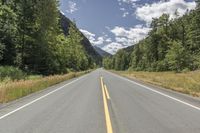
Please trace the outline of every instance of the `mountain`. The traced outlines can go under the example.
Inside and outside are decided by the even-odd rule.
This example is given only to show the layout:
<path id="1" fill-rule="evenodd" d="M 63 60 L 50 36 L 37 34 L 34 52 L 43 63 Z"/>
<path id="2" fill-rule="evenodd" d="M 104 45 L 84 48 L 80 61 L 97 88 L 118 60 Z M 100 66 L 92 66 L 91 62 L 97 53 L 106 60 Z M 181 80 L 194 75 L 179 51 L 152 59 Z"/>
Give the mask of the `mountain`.
<path id="1" fill-rule="evenodd" d="M 107 52 L 96 46 L 94 46 L 94 48 L 102 57 L 111 56 L 113 56 L 111 54 Z"/>
<path id="2" fill-rule="evenodd" d="M 85 50 L 88 56 L 94 61 L 95 61 L 96 64 L 100 65 L 102 61 L 102 57 L 95 49 L 90 42 L 84 35 L 82 32 L 80 32 L 83 38 L 82 43 L 83 47 Z M 60 18 L 61 28 L 66 36 L 67 34 L 68 36 L 69 27 L 72 22 L 72 21 L 65 16 L 61 13 L 60 14 Z M 76 29 L 79 31 L 81 30 Z"/>
<path id="3" fill-rule="evenodd" d="M 132 53 L 132 52 L 134 49 L 134 45 L 127 47 L 122 50 L 126 51 L 128 53 Z"/>

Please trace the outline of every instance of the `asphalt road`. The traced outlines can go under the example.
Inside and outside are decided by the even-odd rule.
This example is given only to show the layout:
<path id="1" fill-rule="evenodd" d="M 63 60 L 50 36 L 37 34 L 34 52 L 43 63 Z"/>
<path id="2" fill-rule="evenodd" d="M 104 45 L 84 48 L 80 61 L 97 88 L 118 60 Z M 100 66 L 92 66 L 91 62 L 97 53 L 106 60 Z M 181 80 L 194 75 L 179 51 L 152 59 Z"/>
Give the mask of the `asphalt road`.
<path id="1" fill-rule="evenodd" d="M 101 69 L 97 70 L 80 78 L 64 82 L 37 93 L 31 95 L 8 104 L 0 109 L 0 133 L 200 133 L 200 100 L 189 96 L 151 86 L 149 86 L 124 78 Z"/>

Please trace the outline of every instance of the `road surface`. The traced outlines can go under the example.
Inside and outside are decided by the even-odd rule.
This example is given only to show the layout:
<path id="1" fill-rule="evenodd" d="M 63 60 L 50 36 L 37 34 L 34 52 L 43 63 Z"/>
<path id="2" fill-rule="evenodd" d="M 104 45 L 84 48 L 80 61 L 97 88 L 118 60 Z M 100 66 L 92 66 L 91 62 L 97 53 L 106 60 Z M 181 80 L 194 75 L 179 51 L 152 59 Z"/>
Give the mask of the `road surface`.
<path id="1" fill-rule="evenodd" d="M 0 109 L 0 133 L 200 133 L 200 100 L 185 95 L 151 86 L 144 85 L 140 83 L 118 76 L 102 69 L 99 69 L 79 78 L 64 82 L 37 93 L 31 95 L 8 104 Z"/>

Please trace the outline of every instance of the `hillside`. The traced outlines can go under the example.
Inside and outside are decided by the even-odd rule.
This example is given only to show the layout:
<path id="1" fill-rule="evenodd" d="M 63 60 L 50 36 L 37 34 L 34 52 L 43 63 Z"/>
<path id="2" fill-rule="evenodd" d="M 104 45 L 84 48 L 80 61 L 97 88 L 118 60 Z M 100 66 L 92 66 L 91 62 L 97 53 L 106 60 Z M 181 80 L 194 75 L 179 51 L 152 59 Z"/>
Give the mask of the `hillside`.
<path id="1" fill-rule="evenodd" d="M 147 37 L 142 40 L 138 43 L 133 46 L 120 50 L 114 55 L 112 59 L 108 58 L 104 60 L 104 64 L 108 69 L 125 70 L 129 69 L 129 70 L 152 71 L 174 71 L 178 72 L 185 71 L 191 71 L 200 69 L 200 13 L 199 15 L 200 9 L 200 2 L 195 10 L 190 11 L 181 17 L 171 19 L 169 14 L 164 14 L 158 18 L 154 19 L 152 22 L 152 28 Z"/>
<path id="2" fill-rule="evenodd" d="M 1 3 L 0 3 L 0 37 L 0 66 L 4 66 L 3 71 L 7 72 L 7 66 L 12 66 L 11 70 L 12 69 L 18 68 L 24 72 L 29 74 L 50 75 L 59 74 L 63 74 L 68 73 L 72 71 L 81 71 L 91 69 L 96 67 L 96 65 L 101 64 L 101 57 L 94 49 L 86 37 L 78 30 L 77 26 L 64 16 L 60 14 L 60 12 L 56 0 L 47 0 L 37 1 L 31 0 L 26 2 L 22 1 L 9 1 L 11 0 Z M 65 35 L 61 32 L 64 31 Z M 49 6 L 43 6 L 47 4 Z M 25 10 L 24 7 L 28 7 Z"/>
<path id="3" fill-rule="evenodd" d="M 94 46 L 94 48 L 102 57 L 111 56 L 111 54 L 107 52 L 96 46 Z"/>
<path id="4" fill-rule="evenodd" d="M 126 51 L 128 53 L 132 53 L 132 52 L 134 49 L 134 45 L 127 47 L 122 50 Z"/>
<path id="5" fill-rule="evenodd" d="M 101 55 L 97 52 L 91 44 L 89 40 L 80 32 L 83 38 L 82 43 L 82 44 L 85 49 L 85 50 L 87 53 L 92 59 L 93 60 L 98 64 L 101 64 L 102 59 Z M 60 23 L 61 23 L 61 27 L 65 35 L 68 35 L 69 27 L 72 22 L 72 21 L 62 14 L 60 14 L 61 18 Z"/>

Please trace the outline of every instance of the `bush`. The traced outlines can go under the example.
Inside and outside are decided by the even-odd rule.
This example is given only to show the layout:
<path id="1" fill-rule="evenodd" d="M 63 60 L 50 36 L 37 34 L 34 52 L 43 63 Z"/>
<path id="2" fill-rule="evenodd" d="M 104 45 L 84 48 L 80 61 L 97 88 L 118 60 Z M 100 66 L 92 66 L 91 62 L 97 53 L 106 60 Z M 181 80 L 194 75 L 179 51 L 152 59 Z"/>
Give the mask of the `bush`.
<path id="1" fill-rule="evenodd" d="M 161 60 L 163 61 L 158 61 L 156 67 L 156 71 L 159 72 L 168 71 L 169 69 L 169 67 L 167 66 L 169 66 L 166 60 Z"/>
<path id="2" fill-rule="evenodd" d="M 190 72 L 190 69 L 188 68 L 184 68 L 182 71 L 182 73 L 185 73 Z"/>
<path id="3" fill-rule="evenodd" d="M 0 80 L 4 80 L 6 78 L 10 78 L 12 80 L 17 80 L 24 79 L 26 76 L 26 74 L 21 70 L 17 68 L 9 66 L 1 66 L 0 69 Z"/>

